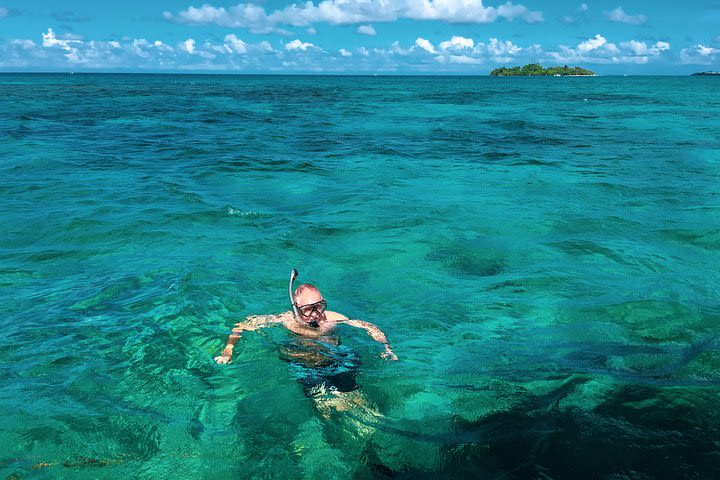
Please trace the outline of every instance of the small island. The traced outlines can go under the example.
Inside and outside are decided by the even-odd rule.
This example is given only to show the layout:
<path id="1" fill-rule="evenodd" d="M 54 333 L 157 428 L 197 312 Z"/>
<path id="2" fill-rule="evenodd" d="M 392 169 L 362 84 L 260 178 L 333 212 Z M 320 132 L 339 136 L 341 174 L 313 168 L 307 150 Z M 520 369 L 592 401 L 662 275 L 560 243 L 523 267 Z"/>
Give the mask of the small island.
<path id="1" fill-rule="evenodd" d="M 579 67 L 570 67 L 568 66 L 543 68 L 540 64 L 529 64 L 522 67 L 503 67 L 495 69 L 489 74 L 492 76 L 594 76 L 595 72 Z"/>
<path id="2" fill-rule="evenodd" d="M 697 72 L 690 75 L 692 76 L 720 76 L 720 72 L 716 71 L 706 71 L 704 72 Z"/>

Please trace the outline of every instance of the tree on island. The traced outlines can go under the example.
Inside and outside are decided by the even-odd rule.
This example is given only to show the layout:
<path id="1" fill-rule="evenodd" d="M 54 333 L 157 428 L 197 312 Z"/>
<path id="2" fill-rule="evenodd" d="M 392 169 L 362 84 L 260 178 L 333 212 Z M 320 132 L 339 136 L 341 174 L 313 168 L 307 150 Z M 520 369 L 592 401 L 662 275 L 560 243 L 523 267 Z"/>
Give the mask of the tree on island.
<path id="1" fill-rule="evenodd" d="M 567 64 L 562 67 L 550 67 L 546 69 L 539 64 L 535 63 L 526 65 L 522 67 L 501 67 L 493 70 L 490 74 L 492 76 L 575 76 L 589 76 L 596 75 L 592 71 L 579 67 L 569 67 Z"/>

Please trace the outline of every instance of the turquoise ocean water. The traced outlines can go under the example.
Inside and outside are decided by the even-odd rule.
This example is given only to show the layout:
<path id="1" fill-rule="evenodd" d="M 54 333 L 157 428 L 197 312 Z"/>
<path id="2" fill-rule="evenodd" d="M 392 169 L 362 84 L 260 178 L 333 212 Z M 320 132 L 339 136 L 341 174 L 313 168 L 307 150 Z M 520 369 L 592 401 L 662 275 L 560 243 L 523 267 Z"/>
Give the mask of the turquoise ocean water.
<path id="1" fill-rule="evenodd" d="M 671 77 L 519 78 L 461 77 L 335 77 L 16 74 L 0 76 L 0 478 L 607 478 L 709 478 L 720 475 L 720 103 L 717 78 Z M 380 346 L 359 330 L 342 326 L 339 338 L 362 362 L 356 382 L 381 417 L 357 409 L 321 415 L 278 352 L 290 336 L 278 328 L 245 334 L 231 365 L 214 364 L 232 324 L 249 315 L 287 311 L 287 277 L 292 266 L 323 291 L 331 309 L 375 323 L 386 332 L 400 361 L 383 361 Z"/>

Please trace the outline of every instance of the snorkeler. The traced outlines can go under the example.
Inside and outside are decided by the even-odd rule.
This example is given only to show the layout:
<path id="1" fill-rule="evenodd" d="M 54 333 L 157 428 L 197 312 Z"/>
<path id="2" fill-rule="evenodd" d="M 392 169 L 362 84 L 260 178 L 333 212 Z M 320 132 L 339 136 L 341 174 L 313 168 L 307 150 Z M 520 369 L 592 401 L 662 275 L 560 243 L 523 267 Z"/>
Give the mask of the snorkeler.
<path id="1" fill-rule="evenodd" d="M 386 359 L 397 360 L 384 333 L 374 324 L 359 320 L 352 320 L 339 313 L 327 310 L 327 303 L 317 288 L 310 284 L 300 284 L 293 294 L 292 285 L 298 274 L 294 268 L 291 275 L 288 289 L 292 310 L 276 315 L 264 315 L 247 317 L 245 321 L 236 324 L 227 340 L 226 345 L 221 354 L 213 359 L 219 364 L 231 363 L 234 346 L 241 337 L 243 331 L 253 331 L 274 324 L 281 323 L 290 331 L 304 338 L 326 341 L 337 325 L 344 324 L 364 329 L 375 340 L 384 345 L 384 352 L 380 355 Z"/>

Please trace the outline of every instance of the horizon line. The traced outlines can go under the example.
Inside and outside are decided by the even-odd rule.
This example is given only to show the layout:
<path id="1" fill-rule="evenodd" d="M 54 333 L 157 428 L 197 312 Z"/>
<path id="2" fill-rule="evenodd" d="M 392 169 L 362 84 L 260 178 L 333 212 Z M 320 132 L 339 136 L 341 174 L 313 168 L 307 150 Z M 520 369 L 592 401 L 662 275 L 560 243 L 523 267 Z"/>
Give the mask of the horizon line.
<path id="1" fill-rule="evenodd" d="M 555 77 L 551 75 L 543 75 L 531 76 L 527 75 L 509 76 L 494 76 L 489 73 L 439 73 L 417 72 L 394 73 L 390 72 L 376 73 L 292 72 L 238 72 L 216 71 L 124 71 L 120 70 L 94 71 L 49 70 L 9 71 L 0 71 L 0 75 L 40 74 L 47 75 L 212 75 L 235 76 L 288 76 L 321 77 L 325 76 L 372 77 L 495 77 L 500 78 Z M 601 77 L 656 76 L 673 76 L 682 77 L 691 76 L 695 73 L 705 73 L 714 71 L 700 71 L 689 73 L 623 73 L 584 75 L 560 75 L 560 77 Z"/>

